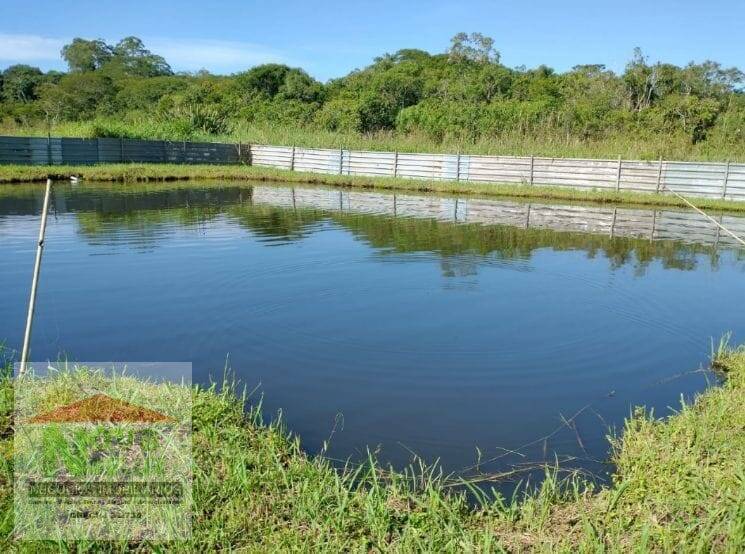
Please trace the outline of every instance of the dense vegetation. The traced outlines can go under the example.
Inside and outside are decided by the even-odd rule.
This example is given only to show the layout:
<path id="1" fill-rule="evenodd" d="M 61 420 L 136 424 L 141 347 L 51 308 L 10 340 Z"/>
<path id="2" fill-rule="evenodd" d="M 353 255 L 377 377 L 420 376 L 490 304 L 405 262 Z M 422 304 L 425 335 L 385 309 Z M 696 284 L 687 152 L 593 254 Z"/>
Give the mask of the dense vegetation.
<path id="1" fill-rule="evenodd" d="M 0 129 L 6 133 L 46 133 L 49 128 L 60 134 L 177 139 L 211 137 L 317 145 L 411 149 L 461 148 L 465 150 L 544 154 L 577 154 L 745 159 L 745 77 L 741 71 L 709 60 L 680 67 L 666 63 L 650 63 L 638 48 L 620 76 L 600 65 L 578 65 L 563 74 L 543 65 L 534 69 L 504 66 L 491 38 L 477 34 L 453 36 L 451 49 L 439 55 L 409 48 L 377 58 L 370 66 L 322 84 L 301 69 L 275 64 L 262 65 L 228 76 L 174 73 L 165 59 L 149 51 L 137 37 L 127 37 L 114 46 L 99 40 L 76 39 L 61 50 L 70 71 L 45 73 L 27 65 L 8 66 L 0 75 Z"/>

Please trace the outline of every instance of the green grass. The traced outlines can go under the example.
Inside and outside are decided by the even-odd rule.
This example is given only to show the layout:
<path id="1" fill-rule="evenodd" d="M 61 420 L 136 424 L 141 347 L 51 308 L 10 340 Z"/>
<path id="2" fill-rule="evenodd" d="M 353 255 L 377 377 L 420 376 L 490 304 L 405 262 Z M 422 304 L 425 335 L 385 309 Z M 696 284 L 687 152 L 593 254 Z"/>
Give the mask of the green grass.
<path id="1" fill-rule="evenodd" d="M 187 551 L 243 550 L 253 552 L 276 551 L 365 552 L 462 551 L 625 552 L 742 552 L 745 541 L 745 349 L 724 346 L 715 351 L 715 366 L 726 376 L 722 386 L 709 389 L 668 419 L 660 420 L 639 408 L 627 422 L 622 437 L 610 439 L 617 470 L 612 485 L 595 490 L 576 477 L 560 480 L 550 469 L 542 485 L 510 500 L 482 498 L 480 507 L 470 507 L 463 492 L 453 492 L 451 479 L 426 466 L 399 473 L 383 468 L 372 458 L 339 470 L 322 458 L 304 455 L 298 438 L 288 433 L 280 422 L 262 423 L 259 405 L 244 407 L 245 398 L 229 386 L 193 389 L 194 535 L 189 544 L 172 543 L 167 549 Z M 13 522 L 12 499 L 12 381 L 6 376 L 0 384 L 1 459 L 0 502 L 0 532 L 5 550 L 120 550 L 138 546 L 145 550 L 158 545 L 14 543 L 10 537 Z"/>
<path id="2" fill-rule="evenodd" d="M 604 190 L 583 190 L 553 186 L 533 186 L 513 184 L 488 184 L 463 181 L 438 181 L 418 180 L 388 177 L 369 177 L 297 172 L 267 167 L 236 165 L 121 164 L 103 164 L 88 166 L 41 166 L 7 165 L 0 166 L 0 183 L 42 182 L 48 177 L 55 179 L 68 179 L 73 174 L 90 181 L 135 182 L 169 181 L 199 179 L 220 180 L 241 180 L 320 184 L 347 187 L 427 192 L 435 192 L 521 198 L 535 198 L 600 203 L 629 204 L 641 206 L 664 207 L 687 207 L 686 203 L 674 196 L 666 194 L 619 192 Z M 745 211 L 745 202 L 740 202 L 691 197 L 691 202 L 703 209 L 726 211 Z"/>
<path id="3" fill-rule="evenodd" d="M 215 135 L 199 132 L 193 134 L 187 139 L 216 142 L 239 142 L 259 144 L 282 144 L 322 148 L 343 148 L 359 150 L 383 150 L 405 152 L 425 152 L 529 156 L 594 158 L 615 159 L 620 156 L 624 159 L 656 160 L 661 157 L 668 160 L 693 161 L 722 161 L 745 162 L 745 142 L 715 136 L 694 145 L 686 134 L 654 133 L 642 136 L 638 133 L 626 132 L 610 133 L 605 138 L 589 139 L 568 135 L 561 130 L 545 129 L 539 136 L 513 131 L 506 131 L 497 136 L 466 140 L 450 136 L 439 140 L 422 133 L 404 133 L 392 131 L 382 131 L 364 134 L 353 132 L 337 132 L 292 125 L 251 124 L 243 122 L 235 122 L 230 133 Z M 188 137 L 172 135 L 164 126 L 155 124 L 149 119 L 128 120 L 118 117 L 74 122 L 62 122 L 49 129 L 44 125 L 20 125 L 7 121 L 0 123 L 0 135 L 47 136 L 48 131 L 54 136 L 94 138 L 104 136 L 144 139 L 182 140 Z"/>

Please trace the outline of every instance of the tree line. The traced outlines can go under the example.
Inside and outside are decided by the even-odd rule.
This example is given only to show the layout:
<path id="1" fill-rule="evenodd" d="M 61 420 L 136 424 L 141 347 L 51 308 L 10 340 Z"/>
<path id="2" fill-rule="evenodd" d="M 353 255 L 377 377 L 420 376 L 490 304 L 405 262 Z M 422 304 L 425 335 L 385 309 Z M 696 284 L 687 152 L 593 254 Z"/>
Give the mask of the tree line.
<path id="1" fill-rule="evenodd" d="M 148 50 L 138 37 L 126 37 L 115 44 L 76 38 L 60 51 L 69 71 L 43 71 L 28 65 L 13 65 L 0 72 L 0 121 L 20 127 L 92 120 L 107 122 L 96 130 L 100 136 L 137 134 L 138 123 L 154 123 L 143 133 L 178 139 L 207 134 L 226 135 L 241 125 L 267 125 L 298 129 L 365 134 L 383 132 L 420 135 L 437 142 L 449 139 L 472 141 L 505 135 L 534 137 L 563 136 L 577 140 L 601 140 L 611 137 L 671 137 L 693 144 L 709 141 L 724 143 L 745 142 L 745 77 L 742 71 L 710 61 L 679 66 L 663 62 L 651 63 L 638 48 L 620 75 L 599 64 L 577 65 L 567 72 L 558 72 L 549 67 L 507 67 L 494 46 L 494 40 L 478 33 L 458 33 L 446 52 L 434 54 L 418 49 L 404 49 L 376 58 L 371 65 L 323 84 L 301 69 L 279 64 L 263 64 L 232 75 L 214 75 L 207 72 L 175 73 L 164 58 Z"/>

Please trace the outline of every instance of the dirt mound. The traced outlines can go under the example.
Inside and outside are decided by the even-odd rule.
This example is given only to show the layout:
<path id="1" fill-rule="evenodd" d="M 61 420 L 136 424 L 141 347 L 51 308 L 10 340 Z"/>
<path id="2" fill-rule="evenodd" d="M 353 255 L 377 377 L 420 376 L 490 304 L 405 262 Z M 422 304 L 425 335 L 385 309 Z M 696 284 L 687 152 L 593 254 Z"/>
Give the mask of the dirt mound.
<path id="1" fill-rule="evenodd" d="M 97 394 L 92 396 L 33 417 L 29 419 L 27 423 L 50 423 L 55 422 L 62 423 L 66 422 L 73 423 L 127 422 L 136 423 L 173 422 L 174 420 L 161 413 L 101 394 Z"/>

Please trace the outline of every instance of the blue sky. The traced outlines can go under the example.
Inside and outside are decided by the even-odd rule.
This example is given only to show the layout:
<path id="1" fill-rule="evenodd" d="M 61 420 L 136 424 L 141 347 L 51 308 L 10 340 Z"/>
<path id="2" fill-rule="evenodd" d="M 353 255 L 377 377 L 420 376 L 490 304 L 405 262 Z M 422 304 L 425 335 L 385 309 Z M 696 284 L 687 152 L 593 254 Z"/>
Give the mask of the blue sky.
<path id="1" fill-rule="evenodd" d="M 0 0 L 0 68 L 15 63 L 28 63 L 46 69 L 64 69 L 59 53 L 61 45 L 76 36 L 114 41 L 126 35 L 139 35 L 154 52 L 164 55 L 175 70 L 194 71 L 204 68 L 216 73 L 230 73 L 270 61 L 302 67 L 321 80 L 342 76 L 354 68 L 366 66 L 378 55 L 404 48 L 419 48 L 434 52 L 445 51 L 454 33 L 477 31 L 492 36 L 506 66 L 534 66 L 544 63 L 561 71 L 580 63 L 603 63 L 613 70 L 621 70 L 637 45 L 652 59 L 680 64 L 709 58 L 745 69 L 745 1 L 629 0 L 612 2 L 592 1 L 405 1 L 289 1 L 95 0 Z"/>

